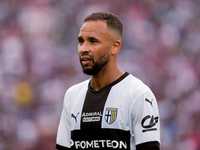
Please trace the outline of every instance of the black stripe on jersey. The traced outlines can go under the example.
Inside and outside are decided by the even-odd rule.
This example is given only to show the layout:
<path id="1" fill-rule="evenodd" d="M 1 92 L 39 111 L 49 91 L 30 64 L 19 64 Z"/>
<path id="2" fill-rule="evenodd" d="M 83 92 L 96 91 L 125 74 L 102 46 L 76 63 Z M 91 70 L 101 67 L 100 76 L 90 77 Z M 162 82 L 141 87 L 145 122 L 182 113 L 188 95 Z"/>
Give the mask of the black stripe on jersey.
<path id="1" fill-rule="evenodd" d="M 103 111 L 106 100 L 111 88 L 107 88 L 102 91 L 92 92 L 89 90 L 88 90 L 86 95 L 85 100 L 82 111 L 81 120 L 81 130 L 87 130 L 89 132 L 93 131 L 94 129 L 101 128 L 101 123 Z"/>
<path id="2" fill-rule="evenodd" d="M 56 149 L 61 150 L 70 150 L 70 148 L 64 147 L 58 144 L 56 144 Z"/>
<path id="3" fill-rule="evenodd" d="M 91 80 L 88 85 L 88 90 L 86 95 L 85 100 L 82 111 L 81 118 L 81 130 L 85 130 L 88 132 L 86 133 L 95 132 L 94 129 L 100 129 L 101 127 L 102 116 L 105 103 L 109 94 L 110 90 L 112 87 L 114 85 L 118 83 L 124 79 L 125 77 L 129 75 L 126 71 L 120 78 L 108 85 L 97 91 L 93 90 L 91 86 Z M 88 134 L 84 136 L 87 137 Z"/>
<path id="4" fill-rule="evenodd" d="M 99 129 L 95 130 L 95 133 L 88 133 L 84 130 L 76 130 L 72 131 L 71 135 L 80 135 L 73 138 L 73 141 L 71 141 L 71 149 L 85 149 L 89 150 L 96 149 L 106 149 L 125 150 L 130 150 L 130 133 L 131 132 L 118 129 Z M 89 134 L 89 138 L 85 139 L 85 135 L 88 134 Z"/>
<path id="5" fill-rule="evenodd" d="M 145 148 L 155 148 L 155 150 L 160 150 L 160 143 L 156 141 L 151 141 L 153 142 L 148 142 L 137 145 L 136 146 L 136 150 L 141 150 Z"/>

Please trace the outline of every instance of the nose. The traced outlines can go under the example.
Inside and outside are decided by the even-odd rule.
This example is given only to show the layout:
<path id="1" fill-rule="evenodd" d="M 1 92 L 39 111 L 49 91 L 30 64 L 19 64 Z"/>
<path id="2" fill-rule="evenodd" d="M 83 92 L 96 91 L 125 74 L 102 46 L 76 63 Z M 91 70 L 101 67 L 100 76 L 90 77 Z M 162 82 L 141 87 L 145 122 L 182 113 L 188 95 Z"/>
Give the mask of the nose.
<path id="1" fill-rule="evenodd" d="M 84 44 L 79 45 L 79 50 L 81 53 L 88 52 L 89 52 L 89 47 L 87 43 L 87 42 L 82 43 Z"/>

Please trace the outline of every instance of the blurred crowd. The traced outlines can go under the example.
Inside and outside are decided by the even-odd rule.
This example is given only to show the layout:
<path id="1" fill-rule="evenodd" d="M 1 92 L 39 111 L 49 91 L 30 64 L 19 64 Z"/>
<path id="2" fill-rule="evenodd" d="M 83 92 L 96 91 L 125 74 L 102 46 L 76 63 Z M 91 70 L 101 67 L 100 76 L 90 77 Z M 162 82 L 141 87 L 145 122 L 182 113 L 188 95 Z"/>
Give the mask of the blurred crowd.
<path id="1" fill-rule="evenodd" d="M 77 46 L 77 37 L 84 18 L 92 12 L 103 11 L 107 11 L 117 14 L 124 24 L 124 32 L 121 50 L 119 54 L 119 65 L 121 69 L 130 73 L 139 78 L 151 88 L 157 98 L 160 113 L 161 125 L 161 150 L 200 150 L 200 42 L 200 1 L 196 0 L 128 0 L 124 1 L 120 0 L 103 0 L 99 1 L 93 0 L 14 0 L 0 0 L 0 150 L 55 150 L 56 133 L 62 108 L 64 95 L 67 88 L 91 77 L 83 74 L 78 57 Z"/>

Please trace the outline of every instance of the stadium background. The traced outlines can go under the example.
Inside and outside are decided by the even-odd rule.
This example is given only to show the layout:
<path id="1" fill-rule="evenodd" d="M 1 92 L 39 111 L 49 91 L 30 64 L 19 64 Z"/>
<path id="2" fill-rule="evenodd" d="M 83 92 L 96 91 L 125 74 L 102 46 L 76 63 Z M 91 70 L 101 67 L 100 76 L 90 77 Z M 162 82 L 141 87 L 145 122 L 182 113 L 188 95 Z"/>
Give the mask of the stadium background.
<path id="1" fill-rule="evenodd" d="M 124 33 L 122 45 L 119 57 L 119 64 L 121 68 L 139 78 L 149 86 L 155 94 L 157 98 L 160 112 L 161 122 L 161 130 L 162 150 L 200 150 L 200 58 L 200 1 L 196 0 L 127 0 L 59 0 L 1 0 L 0 3 L 0 150 L 54 150 L 56 134 L 62 108 L 63 96 L 68 87 L 90 77 L 83 74 L 79 63 L 77 49 L 77 36 L 83 21 L 84 17 L 93 12 L 100 11 L 108 11 L 117 14 L 121 19 L 124 24 Z"/>

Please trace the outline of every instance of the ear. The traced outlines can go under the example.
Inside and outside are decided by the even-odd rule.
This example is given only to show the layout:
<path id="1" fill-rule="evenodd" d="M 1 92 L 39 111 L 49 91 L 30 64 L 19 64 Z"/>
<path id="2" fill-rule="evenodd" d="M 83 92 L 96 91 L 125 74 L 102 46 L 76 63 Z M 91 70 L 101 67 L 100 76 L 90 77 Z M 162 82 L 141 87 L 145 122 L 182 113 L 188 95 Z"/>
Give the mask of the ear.
<path id="1" fill-rule="evenodd" d="M 119 40 L 115 40 L 117 41 L 114 41 L 111 53 L 113 55 L 117 54 L 119 52 L 121 44 L 121 41 Z"/>

